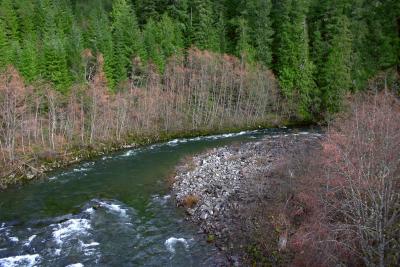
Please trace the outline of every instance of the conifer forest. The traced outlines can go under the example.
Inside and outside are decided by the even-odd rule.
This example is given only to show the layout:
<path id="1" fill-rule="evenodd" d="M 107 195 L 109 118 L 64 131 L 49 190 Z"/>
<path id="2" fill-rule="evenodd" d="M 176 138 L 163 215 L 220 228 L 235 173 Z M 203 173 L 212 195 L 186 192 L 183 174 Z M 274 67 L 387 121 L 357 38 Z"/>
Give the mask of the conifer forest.
<path id="1" fill-rule="evenodd" d="M 348 266 L 384 267 L 400 265 L 400 0 L 0 0 L 0 266 L 67 266 L 309 266 L 313 267 Z"/>
<path id="2" fill-rule="evenodd" d="M 66 153 L 76 148 L 107 143 L 123 143 L 138 136 L 159 137 L 163 135 L 261 126 L 282 125 L 292 122 L 315 122 L 328 117 L 341 110 L 343 98 L 349 93 L 365 89 L 370 79 L 384 72 L 384 83 L 389 83 L 399 65 L 400 2 L 395 0 L 281 0 L 226 0 L 222 1 L 208 0 L 114 0 L 0 0 L 0 153 L 3 176 L 12 167 L 37 157 L 39 152 L 54 151 Z"/>

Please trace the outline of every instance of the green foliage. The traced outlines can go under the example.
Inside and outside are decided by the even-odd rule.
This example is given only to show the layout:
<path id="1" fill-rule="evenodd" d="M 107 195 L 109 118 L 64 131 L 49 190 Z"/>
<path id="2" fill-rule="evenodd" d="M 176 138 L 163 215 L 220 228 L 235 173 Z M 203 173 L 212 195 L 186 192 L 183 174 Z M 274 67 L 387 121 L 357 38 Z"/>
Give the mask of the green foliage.
<path id="1" fill-rule="evenodd" d="M 115 84 L 114 77 L 114 58 L 113 35 L 112 37 L 110 22 L 108 16 L 103 8 L 99 5 L 91 10 L 89 17 L 89 24 L 88 31 L 86 31 L 86 39 L 87 46 L 97 53 L 99 52 L 103 54 L 104 60 L 105 60 L 104 69 L 109 86 L 113 88 Z"/>
<path id="2" fill-rule="evenodd" d="M 215 51 L 220 51 L 220 47 L 219 40 L 218 31 L 215 26 L 214 15 L 212 8 L 211 1 L 209 0 L 192 0 L 190 8 L 191 15 L 190 24 L 190 42 L 196 46 L 201 49 Z"/>
<path id="3" fill-rule="evenodd" d="M 272 36 L 274 32 L 272 29 L 272 23 L 271 16 L 272 4 L 271 0 L 248 0 L 243 3 L 246 7 L 243 12 L 249 25 L 250 34 L 252 39 L 252 43 L 255 48 L 257 60 L 267 66 L 271 66 L 272 62 Z"/>
<path id="4" fill-rule="evenodd" d="M 117 83 L 126 79 L 131 68 L 132 64 L 132 58 L 135 57 L 145 58 L 145 50 L 144 50 L 142 37 L 136 19 L 136 17 L 131 7 L 126 0 L 117 0 L 113 2 L 111 15 L 112 21 L 111 26 L 113 41 L 113 61 L 114 73 L 113 80 Z"/>
<path id="5" fill-rule="evenodd" d="M 39 64 L 38 54 L 37 52 L 36 41 L 33 39 L 26 39 L 23 43 L 22 48 L 18 56 L 18 62 L 17 66 L 25 80 L 29 82 L 31 82 L 38 78 Z"/>
<path id="6" fill-rule="evenodd" d="M 42 78 L 55 84 L 58 90 L 66 91 L 73 82 L 78 83 L 88 81 L 88 61 L 82 55 L 83 51 L 90 51 L 93 58 L 100 52 L 104 57 L 104 70 L 109 87 L 113 89 L 133 75 L 133 62 L 141 61 L 145 64 L 150 61 L 162 72 L 169 57 L 178 54 L 185 55 L 185 50 L 193 46 L 214 52 L 235 54 L 248 63 L 259 63 L 274 70 L 280 83 L 282 95 L 288 99 L 288 110 L 295 110 L 297 116 L 310 119 L 315 116 L 338 111 L 342 97 L 346 92 L 363 89 L 368 80 L 379 71 L 400 66 L 399 16 L 400 12 L 400 2 L 395 0 L 336 0 L 228 0 L 224 1 L 210 0 L 83 0 L 0 0 L 0 70 L 9 64 L 15 65 L 28 83 Z"/>
<path id="7" fill-rule="evenodd" d="M 158 67 L 159 71 L 163 72 L 166 62 L 169 57 L 173 55 L 178 55 L 182 53 L 183 47 L 183 38 L 180 29 L 179 25 L 176 25 L 172 19 L 168 15 L 164 14 L 159 24 L 150 19 L 146 25 L 144 31 L 144 41 L 147 52 L 148 59 Z"/>
<path id="8" fill-rule="evenodd" d="M 255 61 L 255 56 L 256 52 L 254 48 L 251 44 L 251 42 L 249 34 L 249 28 L 245 19 L 241 18 L 238 23 L 239 25 L 238 30 L 238 34 L 239 38 L 237 43 L 237 47 L 236 49 L 239 57 L 244 61 L 250 62 L 251 63 Z"/>
<path id="9" fill-rule="evenodd" d="M 351 79 L 351 71 L 352 39 L 349 27 L 349 21 L 344 12 L 344 1 L 335 3 L 328 1 L 323 1 L 321 6 L 316 7 L 319 16 L 314 22 L 314 26 L 313 55 L 317 69 L 315 78 L 320 92 L 321 104 L 320 111 L 332 113 L 339 111 L 342 97 L 344 93 L 352 88 Z"/>
<path id="10" fill-rule="evenodd" d="M 276 37 L 277 41 L 276 54 L 277 59 L 276 68 L 279 76 L 279 80 L 282 88 L 282 92 L 292 107 L 296 107 L 298 115 L 306 119 L 310 119 L 311 115 L 311 108 L 315 100 L 315 84 L 313 78 L 315 68 L 309 56 L 309 46 L 308 33 L 306 23 L 307 5 L 306 1 L 301 1 L 283 0 L 277 8 L 282 16 L 277 26 Z"/>
<path id="11" fill-rule="evenodd" d="M 43 60 L 44 77 L 49 81 L 53 82 L 58 90 L 62 92 L 66 91 L 70 85 L 71 80 L 68 69 L 67 60 L 67 56 L 65 48 L 61 38 L 54 32 L 46 33 L 44 43 L 44 62 Z"/>

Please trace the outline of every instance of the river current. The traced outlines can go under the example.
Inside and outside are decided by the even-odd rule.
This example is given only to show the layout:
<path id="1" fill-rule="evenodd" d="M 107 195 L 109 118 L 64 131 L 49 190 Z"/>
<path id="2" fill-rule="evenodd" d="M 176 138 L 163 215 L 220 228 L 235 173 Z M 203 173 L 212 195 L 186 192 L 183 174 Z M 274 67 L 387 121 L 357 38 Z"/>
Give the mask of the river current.
<path id="1" fill-rule="evenodd" d="M 183 157 L 212 148 L 238 142 L 244 142 L 261 138 L 266 135 L 286 134 L 292 130 L 284 129 L 269 129 L 186 139 L 178 139 L 168 142 L 119 152 L 48 174 L 47 178 L 0 192 L 0 267 L 21 266 L 68 266 L 72 267 L 89 266 L 214 266 L 225 262 L 225 258 L 213 244 L 207 243 L 204 234 L 199 232 L 197 227 L 186 221 L 184 212 L 176 207 L 167 185 L 166 178 Z"/>

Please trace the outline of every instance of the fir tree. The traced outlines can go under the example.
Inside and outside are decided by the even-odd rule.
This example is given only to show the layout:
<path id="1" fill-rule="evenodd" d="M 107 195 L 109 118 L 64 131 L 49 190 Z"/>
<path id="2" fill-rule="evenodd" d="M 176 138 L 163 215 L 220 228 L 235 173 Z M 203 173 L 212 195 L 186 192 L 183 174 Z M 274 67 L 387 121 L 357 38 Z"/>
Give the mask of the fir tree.
<path id="1" fill-rule="evenodd" d="M 171 18 L 165 13 L 159 23 L 155 23 L 151 18 L 146 25 L 144 31 L 144 39 L 148 57 L 158 68 L 162 73 L 166 62 L 169 57 L 173 55 L 178 55 L 182 53 L 183 45 L 183 38 L 179 26 L 173 22 Z"/>
<path id="2" fill-rule="evenodd" d="M 165 63 L 163 58 L 161 49 L 159 41 L 160 39 L 160 33 L 158 27 L 151 17 L 150 19 L 147 23 L 144 29 L 144 42 L 147 52 L 148 60 L 154 64 L 160 69 L 162 69 L 163 68 Z"/>
<path id="3" fill-rule="evenodd" d="M 272 20 L 270 15 L 272 7 L 271 0 L 249 0 L 244 2 L 243 4 L 246 8 L 241 12 L 247 20 L 249 25 L 250 33 L 252 41 L 252 45 L 255 47 L 257 60 L 261 62 L 267 66 L 271 66 L 272 60 L 272 37 L 273 33 L 272 26 Z"/>
<path id="4" fill-rule="evenodd" d="M 322 106 L 322 111 L 326 111 L 331 113 L 339 110 L 342 96 L 348 90 L 352 87 L 351 82 L 351 67 L 350 63 L 351 53 L 351 36 L 348 19 L 345 13 L 345 1 L 332 3 L 331 1 L 321 1 L 317 9 L 319 14 L 313 18 L 314 22 L 314 38 L 312 46 L 313 48 L 313 57 L 317 66 L 316 78 L 317 84 L 321 92 Z"/>
<path id="5" fill-rule="evenodd" d="M 0 70 L 3 70 L 8 64 L 12 64 L 13 57 L 12 52 L 12 50 L 10 48 L 9 40 L 8 40 L 5 29 L 5 24 L 4 24 L 2 19 L 0 19 Z"/>
<path id="6" fill-rule="evenodd" d="M 117 83 L 127 78 L 128 71 L 131 69 L 132 58 L 137 56 L 141 58 L 145 58 L 145 51 L 143 46 L 142 37 L 137 24 L 136 17 L 133 12 L 131 6 L 124 0 L 115 0 L 113 4 L 111 16 L 112 18 L 112 25 L 111 25 L 113 40 L 113 47 L 114 81 Z"/>
<path id="7" fill-rule="evenodd" d="M 39 68 L 38 63 L 39 65 L 38 53 L 36 44 L 36 40 L 28 38 L 26 38 L 23 43 L 19 53 L 18 58 L 17 66 L 22 75 L 25 79 L 26 81 L 31 82 L 37 79 L 39 75 L 38 70 L 39 72 Z"/>
<path id="8" fill-rule="evenodd" d="M 249 28 L 245 19 L 241 18 L 240 17 L 238 24 L 239 24 L 238 31 L 238 35 L 239 37 L 237 45 L 237 54 L 241 59 L 241 60 L 246 62 L 253 63 L 255 60 L 255 56 L 256 52 L 254 48 L 251 44 L 251 42 L 249 32 Z"/>
<path id="9" fill-rule="evenodd" d="M 315 111 L 312 109 L 316 101 L 315 85 L 313 80 L 314 66 L 309 57 L 309 44 L 306 20 L 307 8 L 307 1 L 284 0 L 280 2 L 276 8 L 280 17 L 277 26 L 276 36 L 277 40 L 276 55 L 276 67 L 282 89 L 282 93 L 288 98 L 289 105 L 293 106 L 297 106 L 298 115 L 308 120 Z"/>
<path id="10" fill-rule="evenodd" d="M 14 1 L 8 0 L 3 0 L 0 4 L 0 19 L 2 24 L 3 32 L 5 40 L 2 45 L 6 51 L 3 57 L 4 64 L 16 64 L 17 60 L 17 56 L 19 52 L 20 46 L 19 24 L 18 19 L 14 5 Z"/>
<path id="11" fill-rule="evenodd" d="M 195 0 L 191 2 L 190 11 L 190 42 L 200 49 L 205 49 L 214 51 L 218 51 L 220 50 L 218 33 L 215 27 L 214 22 L 214 15 L 210 1 L 210 0 Z"/>
<path id="12" fill-rule="evenodd" d="M 88 45 L 93 51 L 102 53 L 104 58 L 104 69 L 109 87 L 113 88 L 115 84 L 114 77 L 114 61 L 113 43 L 110 22 L 107 15 L 105 11 L 101 6 L 97 5 L 96 8 L 92 9 L 89 16 L 89 20 L 90 24 L 87 33 Z"/>

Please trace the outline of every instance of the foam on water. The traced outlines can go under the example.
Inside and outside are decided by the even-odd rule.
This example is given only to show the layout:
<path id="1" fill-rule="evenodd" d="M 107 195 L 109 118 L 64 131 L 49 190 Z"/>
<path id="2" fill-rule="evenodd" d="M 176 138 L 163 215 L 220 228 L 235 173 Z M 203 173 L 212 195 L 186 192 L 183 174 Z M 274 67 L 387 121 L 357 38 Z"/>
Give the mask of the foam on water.
<path id="1" fill-rule="evenodd" d="M 93 207 L 89 207 L 91 208 L 87 208 L 86 210 L 83 211 L 86 213 L 93 214 L 95 211 Z"/>
<path id="2" fill-rule="evenodd" d="M 33 254 L 31 255 L 27 254 L 29 255 L 24 255 L 9 257 L 0 259 L 0 266 L 5 267 L 20 267 L 18 266 L 30 267 L 34 266 L 38 264 L 40 260 L 40 255 L 38 254 Z"/>
<path id="3" fill-rule="evenodd" d="M 58 178 L 70 175 L 76 173 L 83 173 L 84 176 L 86 176 L 86 174 L 85 172 L 92 170 L 92 165 L 93 167 L 95 163 L 93 162 L 88 162 L 81 165 L 80 165 L 81 167 L 71 169 L 73 170 L 71 171 L 63 172 L 63 173 L 47 178 L 51 181 L 57 180 Z"/>
<path id="4" fill-rule="evenodd" d="M 79 241 L 79 244 L 83 253 L 86 255 L 84 256 L 89 256 L 93 255 L 98 254 L 97 249 L 96 247 L 100 245 L 98 242 L 92 242 L 87 244 L 81 241 Z"/>
<path id="5" fill-rule="evenodd" d="M 153 202 L 163 205 L 165 205 L 171 197 L 171 195 L 167 195 L 169 194 L 162 196 L 157 195 L 153 195 L 152 198 Z"/>
<path id="6" fill-rule="evenodd" d="M 72 264 L 65 266 L 68 267 L 83 267 L 85 266 L 81 263 L 74 263 L 76 264 Z"/>
<path id="7" fill-rule="evenodd" d="M 186 239 L 182 238 L 179 238 L 171 237 L 167 239 L 164 244 L 167 250 L 171 253 L 175 253 L 176 249 L 176 245 L 179 243 L 182 243 L 187 251 L 189 249 L 189 245 Z"/>
<path id="8" fill-rule="evenodd" d="M 111 212 L 118 215 L 122 217 L 130 217 L 127 214 L 127 210 L 123 208 L 121 208 L 121 205 L 116 204 L 112 203 L 108 203 L 103 201 L 99 201 L 97 202 L 101 205 L 100 206 L 105 208 Z"/>
<path id="9" fill-rule="evenodd" d="M 30 236 L 26 242 L 25 241 L 24 246 L 28 246 L 26 247 L 30 246 L 31 242 L 37 237 L 37 235 L 33 235 L 31 236 Z"/>
<path id="10" fill-rule="evenodd" d="M 67 221 L 56 225 L 53 229 L 53 234 L 52 232 L 53 237 L 57 244 L 61 245 L 64 241 L 65 240 L 75 237 L 77 237 L 88 234 L 88 230 L 91 228 L 90 223 L 90 221 L 86 219 L 71 219 Z"/>
<path id="11" fill-rule="evenodd" d="M 167 141 L 167 145 L 171 146 L 175 146 L 181 143 L 186 143 L 192 141 L 211 140 L 216 140 L 226 138 L 235 137 L 247 134 L 256 133 L 260 131 L 256 130 L 253 130 L 255 131 L 243 131 L 236 133 L 231 133 L 216 135 L 207 136 L 191 138 L 187 138 L 175 139 L 168 142 Z"/>
<path id="12" fill-rule="evenodd" d="M 16 243 L 19 242 L 19 238 L 17 237 L 9 237 L 9 240 Z"/>
<path id="13" fill-rule="evenodd" d="M 129 150 L 122 155 L 124 157 L 128 157 L 136 154 L 137 152 L 134 150 Z"/>

